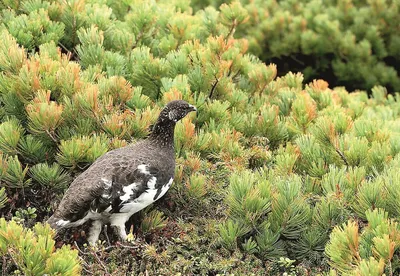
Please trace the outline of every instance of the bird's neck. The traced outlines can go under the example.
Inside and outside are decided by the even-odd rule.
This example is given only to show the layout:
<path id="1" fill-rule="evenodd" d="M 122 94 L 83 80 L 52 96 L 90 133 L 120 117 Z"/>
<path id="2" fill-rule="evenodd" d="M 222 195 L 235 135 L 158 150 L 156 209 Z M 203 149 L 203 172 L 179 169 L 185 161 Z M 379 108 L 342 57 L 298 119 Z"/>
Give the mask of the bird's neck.
<path id="1" fill-rule="evenodd" d="M 157 122 L 154 126 L 149 138 L 150 139 L 155 143 L 164 147 L 172 147 L 173 149 L 174 143 L 174 136 L 175 122 L 171 121 L 157 121 Z"/>

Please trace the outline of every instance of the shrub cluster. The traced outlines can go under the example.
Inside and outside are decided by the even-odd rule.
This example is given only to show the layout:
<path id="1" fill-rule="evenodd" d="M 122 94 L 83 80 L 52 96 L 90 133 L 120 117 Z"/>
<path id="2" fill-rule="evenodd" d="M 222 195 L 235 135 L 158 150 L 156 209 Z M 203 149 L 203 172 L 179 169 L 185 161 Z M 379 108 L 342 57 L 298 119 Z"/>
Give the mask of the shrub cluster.
<path id="1" fill-rule="evenodd" d="M 78 251 L 70 249 L 70 246 L 64 246 L 56 251 L 53 231 L 48 225 L 44 226 L 39 223 L 34 226 L 32 230 L 25 229 L 14 221 L 7 222 L 4 218 L 0 218 L 0 251 L 3 258 L 3 272 L 7 272 L 7 260 L 9 265 L 13 261 L 23 275 L 66 275 L 70 276 L 79 275 L 81 270 L 80 264 L 78 260 Z"/>
<path id="2" fill-rule="evenodd" d="M 43 231 L 25 229 L 51 214 L 60 197 L 72 179 L 105 152 L 146 137 L 162 106 L 172 99 L 184 99 L 198 107 L 197 116 L 191 114 L 175 127 L 177 164 L 174 186 L 162 201 L 144 211 L 143 218 L 133 232 L 132 246 L 119 247 L 111 245 L 98 250 L 86 249 L 80 252 L 84 260 L 82 273 L 95 268 L 105 273 L 198 274 L 234 273 L 239 274 L 309 273 L 322 272 L 368 275 L 397 274 L 399 270 L 399 179 L 397 169 L 400 165 L 400 93 L 388 94 L 385 87 L 375 86 L 369 91 L 350 93 L 342 87 L 332 88 L 323 79 L 305 83 L 302 74 L 289 73 L 278 78 L 275 64 L 267 65 L 249 51 L 255 51 L 254 32 L 261 32 L 253 7 L 269 5 L 274 1 L 222 4 L 218 9 L 210 7 L 196 11 L 186 1 L 106 1 L 96 0 L 36 1 L 2 1 L 0 22 L 1 42 L 0 48 L 0 206 L 5 217 L 15 222 L 1 222 L 39 240 Z M 62 252 L 74 259 L 77 253 L 63 246 Z M 371 61 L 358 65 L 374 74 Z M 298 3 L 298 15 L 313 8 Z M 10 255 L 18 269 L 24 270 L 25 264 Z M 79 267 L 72 260 L 68 272 L 78 273 Z M 76 231 L 71 238 L 82 244 Z M 290 49 L 278 39 L 282 50 Z M 126 254 L 128 262 L 122 260 L 118 254 Z M 285 5 L 274 2 L 277 11 Z M 273 28 L 264 35 L 273 35 Z M 14 251 L 22 250 L 17 243 Z M 295 48 L 295 44 L 280 37 Z"/>
<path id="3" fill-rule="evenodd" d="M 238 27 L 237 37 L 243 37 L 249 39 L 249 50 L 267 62 L 275 62 L 278 66 L 280 73 L 284 74 L 289 71 L 302 71 L 307 82 L 322 76 L 332 85 L 342 85 L 351 90 L 356 89 L 369 89 L 378 84 L 386 86 L 392 92 L 400 90 L 399 62 L 400 42 L 398 16 L 400 5 L 397 1 L 386 0 L 382 1 L 331 1 L 311 0 L 293 1 L 289 0 L 277 1 L 269 1 L 257 0 L 253 1 L 241 0 L 243 6 L 251 16 L 247 24 Z M 217 8 L 224 1 L 216 0 L 209 1 L 194 1 L 193 5 L 197 9 L 211 4 Z"/>

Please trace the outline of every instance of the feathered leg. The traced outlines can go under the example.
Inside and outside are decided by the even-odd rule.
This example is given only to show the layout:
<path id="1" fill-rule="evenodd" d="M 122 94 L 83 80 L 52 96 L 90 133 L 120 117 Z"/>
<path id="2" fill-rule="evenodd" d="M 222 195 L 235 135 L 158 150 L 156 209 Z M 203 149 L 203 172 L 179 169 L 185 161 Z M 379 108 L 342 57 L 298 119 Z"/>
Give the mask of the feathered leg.
<path id="1" fill-rule="evenodd" d="M 94 245 L 97 241 L 101 232 L 103 224 L 101 220 L 97 220 L 93 221 L 93 222 L 89 232 L 88 242 L 90 245 Z"/>
<path id="2" fill-rule="evenodd" d="M 122 241 L 126 240 L 127 234 L 126 236 L 125 223 L 129 219 L 129 215 L 125 213 L 122 213 L 118 214 L 112 214 L 114 215 L 110 218 L 111 226 L 114 230 L 115 233 L 119 236 Z"/>
<path id="3" fill-rule="evenodd" d="M 110 223 L 116 233 L 120 238 L 123 241 L 125 241 L 127 237 L 125 226 L 126 221 L 129 219 L 129 215 L 128 215 L 125 213 L 121 213 L 119 214 L 114 214 L 112 218 L 111 219 L 111 223 Z"/>

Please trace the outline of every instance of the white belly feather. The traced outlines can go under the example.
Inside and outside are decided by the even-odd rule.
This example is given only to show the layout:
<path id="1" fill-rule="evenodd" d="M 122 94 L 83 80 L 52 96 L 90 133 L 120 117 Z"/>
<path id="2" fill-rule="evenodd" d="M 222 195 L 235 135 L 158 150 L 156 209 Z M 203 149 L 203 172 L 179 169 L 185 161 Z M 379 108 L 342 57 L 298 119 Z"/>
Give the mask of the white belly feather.
<path id="1" fill-rule="evenodd" d="M 162 186 L 160 194 L 155 198 L 156 195 L 158 190 L 155 187 L 156 178 L 154 176 L 149 182 L 148 186 L 149 188 L 137 198 L 131 202 L 125 203 L 124 204 L 122 208 L 120 210 L 121 213 L 129 213 L 129 215 L 131 215 L 141 210 L 154 202 L 160 198 L 167 192 L 171 185 L 173 180 L 172 177 L 170 180 L 167 184 Z M 122 195 L 121 198 L 122 200 Z"/>
<path id="2" fill-rule="evenodd" d="M 156 178 L 154 177 L 149 180 L 148 185 L 148 189 L 144 192 L 137 198 L 131 201 L 132 202 L 127 202 L 134 191 L 135 183 L 134 183 L 123 188 L 124 194 L 120 196 L 120 199 L 124 201 L 123 205 L 118 213 L 110 213 L 111 209 L 111 206 L 101 213 L 90 210 L 85 217 L 76 221 L 72 222 L 65 220 L 60 220 L 56 222 L 57 225 L 63 227 L 72 227 L 80 225 L 84 223 L 90 219 L 93 220 L 100 220 L 106 223 L 109 222 L 113 225 L 116 224 L 120 224 L 126 222 L 133 214 L 138 212 L 151 204 L 163 196 L 164 196 L 170 187 L 173 181 L 173 178 L 170 179 L 168 183 L 167 183 L 161 187 L 161 191 L 157 196 L 158 189 L 155 188 Z"/>
<path id="3" fill-rule="evenodd" d="M 143 193 L 139 197 L 132 201 L 124 204 L 119 213 L 114 213 L 110 215 L 109 220 L 112 225 L 123 225 L 133 214 L 138 212 L 151 204 L 163 196 L 168 190 L 173 182 L 173 177 L 167 184 L 162 186 L 160 194 L 155 198 L 157 191 L 153 184 L 153 189 L 148 189 Z M 155 185 L 155 180 L 154 183 Z"/>

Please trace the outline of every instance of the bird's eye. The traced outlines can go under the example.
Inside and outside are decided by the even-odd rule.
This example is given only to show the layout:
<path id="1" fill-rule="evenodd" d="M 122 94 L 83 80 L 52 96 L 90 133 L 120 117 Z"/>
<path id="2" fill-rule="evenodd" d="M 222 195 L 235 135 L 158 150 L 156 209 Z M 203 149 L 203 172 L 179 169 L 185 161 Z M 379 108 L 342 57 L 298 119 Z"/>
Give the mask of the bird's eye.
<path id="1" fill-rule="evenodd" d="M 186 107 L 187 110 L 192 111 L 197 111 L 196 107 L 190 104 Z"/>

